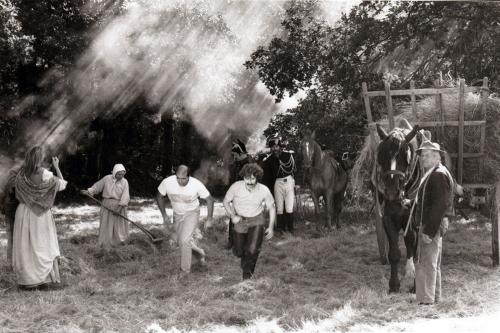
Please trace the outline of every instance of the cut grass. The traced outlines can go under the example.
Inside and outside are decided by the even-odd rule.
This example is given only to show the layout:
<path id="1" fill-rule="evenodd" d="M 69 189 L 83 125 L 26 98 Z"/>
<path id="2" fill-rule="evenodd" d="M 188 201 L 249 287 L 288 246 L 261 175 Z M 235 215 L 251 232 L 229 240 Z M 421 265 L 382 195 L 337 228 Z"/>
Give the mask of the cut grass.
<path id="1" fill-rule="evenodd" d="M 167 241 L 155 252 L 142 233 L 132 233 L 128 243 L 108 253 L 96 249 L 97 231 L 93 230 L 66 238 L 63 234 L 67 220 L 64 216 L 56 216 L 60 237 L 62 278 L 65 286 L 60 290 L 26 292 L 17 290 L 13 273 L 3 269 L 0 274 L 0 326 L 6 331 L 67 332 L 142 332 L 155 322 L 159 329 L 206 330 L 216 327 L 219 332 L 229 327 L 243 332 L 247 326 L 259 324 L 262 332 L 299 331 L 321 332 L 321 320 L 338 330 L 346 330 L 357 325 L 386 325 L 392 322 L 410 321 L 419 318 L 470 317 L 489 311 L 498 301 L 498 292 L 500 286 L 499 271 L 491 267 L 491 238 L 488 225 L 483 221 L 453 225 L 444 241 L 443 266 L 443 301 L 436 306 L 422 307 L 415 304 L 415 297 L 404 290 L 399 294 L 388 294 L 389 266 L 380 266 L 374 230 L 368 218 L 361 219 L 367 223 L 360 223 L 358 218 L 367 214 L 348 211 L 343 216 L 342 230 L 329 233 L 317 231 L 314 224 L 297 223 L 296 237 L 286 236 L 264 243 L 254 279 L 242 282 L 239 261 L 225 248 L 224 220 L 217 216 L 215 228 L 205 234 L 202 245 L 207 251 L 208 256 L 206 269 L 194 263 L 192 275 L 183 278 L 179 273 L 178 249 Z M 6 268 L 6 259 L 2 256 L 0 266 Z M 407 289 L 411 282 L 407 281 L 401 285 Z M 72 216 L 72 224 L 79 216 Z"/>

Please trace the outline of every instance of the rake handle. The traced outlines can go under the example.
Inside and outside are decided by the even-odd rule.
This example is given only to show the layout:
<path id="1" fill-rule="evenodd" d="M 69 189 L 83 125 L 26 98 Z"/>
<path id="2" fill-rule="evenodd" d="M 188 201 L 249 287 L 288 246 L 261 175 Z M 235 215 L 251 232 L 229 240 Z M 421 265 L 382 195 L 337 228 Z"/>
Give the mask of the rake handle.
<path id="1" fill-rule="evenodd" d="M 107 210 L 131 223 L 146 234 L 153 242 L 160 241 L 163 239 L 159 238 L 155 238 L 153 234 L 148 230 L 141 225 L 131 220 L 127 217 L 120 213 L 115 211 L 112 209 L 104 205 L 101 201 L 86 193 L 83 193 L 83 194 L 97 203 Z"/>

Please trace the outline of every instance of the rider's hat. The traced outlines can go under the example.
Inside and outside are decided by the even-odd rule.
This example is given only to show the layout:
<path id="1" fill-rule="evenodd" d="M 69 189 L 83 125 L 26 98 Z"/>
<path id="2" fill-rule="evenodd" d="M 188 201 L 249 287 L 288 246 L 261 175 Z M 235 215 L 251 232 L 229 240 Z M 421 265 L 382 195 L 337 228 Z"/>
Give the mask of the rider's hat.
<path id="1" fill-rule="evenodd" d="M 247 152 L 245 145 L 241 140 L 237 139 L 236 140 L 232 142 L 232 152 L 240 154 L 246 154 Z"/>
<path id="2" fill-rule="evenodd" d="M 270 149 L 272 147 L 276 145 L 282 146 L 281 137 L 276 133 L 267 138 L 267 144 Z"/>

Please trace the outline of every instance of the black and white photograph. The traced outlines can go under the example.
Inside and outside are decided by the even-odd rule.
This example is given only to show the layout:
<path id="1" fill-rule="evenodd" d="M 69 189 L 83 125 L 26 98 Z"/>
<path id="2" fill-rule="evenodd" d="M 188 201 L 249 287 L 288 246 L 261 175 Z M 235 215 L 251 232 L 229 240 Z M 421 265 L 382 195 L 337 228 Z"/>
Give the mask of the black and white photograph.
<path id="1" fill-rule="evenodd" d="M 482 333 L 497 332 L 500 321 L 500 1 L 224 0 L 0 0 L 0 333 L 316 333 L 397 332 Z"/>

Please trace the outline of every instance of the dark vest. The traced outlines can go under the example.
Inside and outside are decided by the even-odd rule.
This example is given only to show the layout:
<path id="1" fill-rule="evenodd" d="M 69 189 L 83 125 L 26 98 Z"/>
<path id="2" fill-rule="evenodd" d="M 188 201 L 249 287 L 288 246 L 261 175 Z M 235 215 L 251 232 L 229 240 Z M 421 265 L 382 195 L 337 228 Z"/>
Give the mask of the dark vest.
<path id="1" fill-rule="evenodd" d="M 454 195 L 454 182 L 449 173 L 441 163 L 434 169 L 419 187 L 417 197 L 417 201 L 414 208 L 414 226 L 418 228 L 423 228 L 423 232 L 432 238 L 439 231 L 443 217 L 452 215 Z"/>

